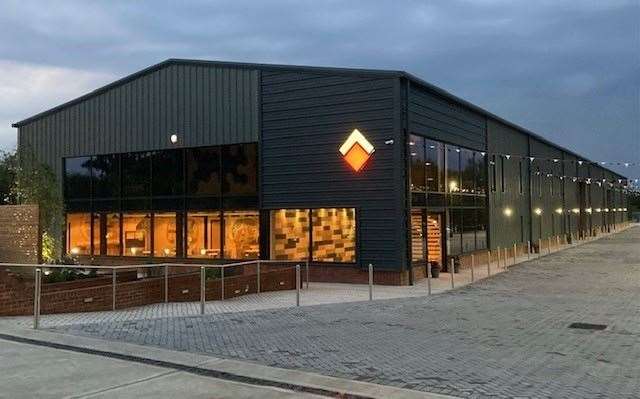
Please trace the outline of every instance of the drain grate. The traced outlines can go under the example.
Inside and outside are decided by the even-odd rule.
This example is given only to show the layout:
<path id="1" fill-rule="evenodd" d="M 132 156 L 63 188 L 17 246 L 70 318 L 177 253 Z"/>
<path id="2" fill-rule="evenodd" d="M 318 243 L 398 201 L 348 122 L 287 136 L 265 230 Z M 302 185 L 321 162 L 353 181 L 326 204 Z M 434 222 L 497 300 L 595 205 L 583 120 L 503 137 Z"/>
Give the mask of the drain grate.
<path id="1" fill-rule="evenodd" d="M 608 327 L 607 325 L 599 324 L 584 323 L 574 322 L 569 325 L 569 328 L 579 329 L 592 330 L 604 330 Z"/>

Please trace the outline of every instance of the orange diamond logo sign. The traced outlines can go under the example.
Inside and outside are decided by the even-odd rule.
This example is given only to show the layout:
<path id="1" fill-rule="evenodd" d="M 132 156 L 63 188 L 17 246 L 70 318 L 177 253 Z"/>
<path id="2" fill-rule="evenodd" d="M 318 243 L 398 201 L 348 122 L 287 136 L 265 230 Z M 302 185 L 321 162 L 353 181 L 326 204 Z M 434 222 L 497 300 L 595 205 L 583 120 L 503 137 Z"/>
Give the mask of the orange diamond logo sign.
<path id="1" fill-rule="evenodd" d="M 358 129 L 354 129 L 347 139 L 342 145 L 339 150 L 346 162 L 357 172 L 361 170 L 375 150 L 373 146 Z"/>

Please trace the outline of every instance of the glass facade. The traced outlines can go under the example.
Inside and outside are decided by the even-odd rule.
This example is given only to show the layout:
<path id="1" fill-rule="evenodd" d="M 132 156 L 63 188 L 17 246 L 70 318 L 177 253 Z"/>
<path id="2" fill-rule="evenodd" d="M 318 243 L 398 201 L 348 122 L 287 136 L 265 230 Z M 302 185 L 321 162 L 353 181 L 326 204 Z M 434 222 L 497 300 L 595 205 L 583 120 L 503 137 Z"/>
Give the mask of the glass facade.
<path id="1" fill-rule="evenodd" d="M 258 158 L 256 143 L 103 155 L 64 159 L 64 186 L 65 204 L 70 211 L 68 215 L 66 247 L 69 254 L 86 255 L 153 257 L 173 257 L 250 259 L 259 257 L 259 214 L 257 210 Z"/>
<path id="2" fill-rule="evenodd" d="M 424 223 L 422 209 L 426 209 L 431 221 L 446 221 L 444 231 L 446 251 L 448 256 L 471 252 L 486 248 L 486 208 L 487 162 L 486 153 L 411 135 L 410 140 L 411 167 L 412 213 L 411 233 L 412 237 L 412 257 L 414 261 L 423 260 L 424 256 L 418 253 L 424 244 L 419 245 L 418 241 L 426 243 L 428 259 L 439 262 L 443 249 L 440 245 L 440 232 L 442 227 L 440 222 L 427 223 L 426 238 L 419 235 L 424 235 L 417 225 Z M 437 256 L 432 257 L 429 252 L 436 252 Z M 435 227 L 438 231 L 431 232 Z M 424 154 L 422 159 L 419 154 Z"/>

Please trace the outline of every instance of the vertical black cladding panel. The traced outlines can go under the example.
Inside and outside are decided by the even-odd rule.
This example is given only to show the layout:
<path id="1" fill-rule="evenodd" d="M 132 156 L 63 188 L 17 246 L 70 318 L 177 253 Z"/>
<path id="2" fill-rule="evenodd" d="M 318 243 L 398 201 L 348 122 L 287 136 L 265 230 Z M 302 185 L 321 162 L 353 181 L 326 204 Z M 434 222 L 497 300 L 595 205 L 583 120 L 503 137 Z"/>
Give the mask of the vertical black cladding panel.
<path id="1" fill-rule="evenodd" d="M 364 266 L 371 262 L 380 269 L 396 270 L 401 269 L 404 259 L 401 225 L 404 208 L 404 180 L 397 175 L 403 166 L 400 129 L 397 110 L 400 106 L 399 79 L 316 74 L 296 72 L 263 72 L 262 77 L 262 123 L 261 136 L 262 160 L 261 191 L 263 208 L 332 207 L 357 207 L 358 227 L 358 265 Z M 354 129 L 358 129 L 375 146 L 375 152 L 361 171 L 355 172 L 346 164 L 338 149 Z M 394 144 L 384 144 L 389 140 L 394 140 Z"/>
<path id="2" fill-rule="evenodd" d="M 416 85 L 411 85 L 409 100 L 409 108 L 410 132 L 416 134 L 429 137 L 434 139 L 480 151 L 484 150 L 486 146 L 486 130 L 485 117 L 449 99 L 444 98 L 426 89 Z"/>

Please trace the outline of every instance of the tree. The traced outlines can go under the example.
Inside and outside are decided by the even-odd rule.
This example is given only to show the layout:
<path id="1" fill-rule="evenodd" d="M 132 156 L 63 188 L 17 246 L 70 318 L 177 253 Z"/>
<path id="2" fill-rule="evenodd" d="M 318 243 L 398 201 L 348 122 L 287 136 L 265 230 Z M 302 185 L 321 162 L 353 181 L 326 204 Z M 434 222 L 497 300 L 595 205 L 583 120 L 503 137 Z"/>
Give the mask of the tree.
<path id="1" fill-rule="evenodd" d="M 19 154 L 17 163 L 14 156 L 14 180 L 9 197 L 17 204 L 35 204 L 39 206 L 40 218 L 40 223 L 43 233 L 43 247 L 42 254 L 44 262 L 52 262 L 60 258 L 62 248 L 60 239 L 64 228 L 64 208 L 57 176 L 49 166 L 38 161 L 30 149 L 24 147 Z"/>
<path id="2" fill-rule="evenodd" d="M 16 200 L 12 193 L 12 189 L 15 183 L 16 177 L 17 159 L 15 151 L 10 152 L 0 152 L 0 204 L 16 204 Z"/>

